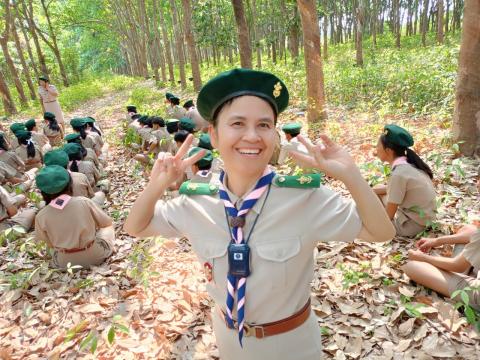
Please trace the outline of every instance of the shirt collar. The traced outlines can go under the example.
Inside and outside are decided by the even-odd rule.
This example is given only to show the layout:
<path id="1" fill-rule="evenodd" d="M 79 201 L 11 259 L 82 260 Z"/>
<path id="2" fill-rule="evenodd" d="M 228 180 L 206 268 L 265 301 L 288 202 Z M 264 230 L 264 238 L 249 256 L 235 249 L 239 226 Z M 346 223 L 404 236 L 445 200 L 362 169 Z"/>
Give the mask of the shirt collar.
<path id="1" fill-rule="evenodd" d="M 228 176 L 225 172 L 225 175 L 223 179 L 223 184 L 226 191 L 231 201 L 236 207 L 238 209 L 240 208 L 243 202 L 245 197 L 253 190 L 256 184 L 256 183 L 245 193 L 243 197 L 239 197 L 229 190 L 227 186 L 227 176 Z M 269 191 L 267 189 L 262 195 L 260 199 L 258 199 L 250 211 L 252 211 L 256 213 L 256 214 L 260 214 L 261 209 L 265 200 L 266 193 Z"/>

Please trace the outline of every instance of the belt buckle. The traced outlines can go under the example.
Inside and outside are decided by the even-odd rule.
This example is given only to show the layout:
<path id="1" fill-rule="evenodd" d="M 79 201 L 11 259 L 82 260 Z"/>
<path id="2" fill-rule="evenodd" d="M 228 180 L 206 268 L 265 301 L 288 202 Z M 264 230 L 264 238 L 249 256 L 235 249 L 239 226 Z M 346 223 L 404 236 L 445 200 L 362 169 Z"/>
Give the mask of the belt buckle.
<path id="1" fill-rule="evenodd" d="M 248 337 L 253 336 L 254 336 L 260 339 L 265 337 L 264 328 L 261 326 L 251 326 L 247 324 L 244 324 L 244 336 Z M 257 336 L 257 329 L 259 329 L 261 331 L 260 336 Z"/>

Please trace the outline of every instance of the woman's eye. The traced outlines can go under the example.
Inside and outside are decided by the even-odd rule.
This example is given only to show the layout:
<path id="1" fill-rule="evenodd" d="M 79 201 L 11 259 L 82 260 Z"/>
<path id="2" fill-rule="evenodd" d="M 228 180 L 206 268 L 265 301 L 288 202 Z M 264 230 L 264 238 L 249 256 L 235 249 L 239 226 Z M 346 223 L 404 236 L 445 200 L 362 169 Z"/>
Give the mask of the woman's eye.
<path id="1" fill-rule="evenodd" d="M 241 126 L 242 124 L 242 122 L 235 122 L 231 125 L 234 126 Z"/>
<path id="2" fill-rule="evenodd" d="M 267 129 L 271 128 L 271 125 L 268 123 L 261 123 L 259 126 L 262 128 L 267 128 Z"/>

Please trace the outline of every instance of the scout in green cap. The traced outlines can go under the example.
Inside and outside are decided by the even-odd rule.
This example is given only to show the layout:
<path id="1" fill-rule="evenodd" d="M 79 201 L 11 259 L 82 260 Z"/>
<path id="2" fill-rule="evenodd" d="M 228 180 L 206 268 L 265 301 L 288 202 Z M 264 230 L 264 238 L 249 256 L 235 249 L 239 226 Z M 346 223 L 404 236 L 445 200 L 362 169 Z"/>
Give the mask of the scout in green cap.
<path id="1" fill-rule="evenodd" d="M 23 123 L 14 123 L 10 125 L 10 129 L 13 134 L 20 130 L 26 130 L 25 124 Z"/>
<path id="2" fill-rule="evenodd" d="M 36 130 L 36 122 L 34 118 L 28 120 L 24 123 L 26 130 L 30 131 L 35 130 Z"/>
<path id="3" fill-rule="evenodd" d="M 192 176 L 189 183 L 208 183 L 212 182 L 212 176 L 214 175 L 212 171 L 212 166 L 214 159 L 212 152 L 208 150 L 198 147 L 193 147 L 188 151 L 188 156 L 191 157 L 198 153 L 202 151 L 204 154 L 202 158 L 201 158 L 194 164 L 191 167 Z M 218 181 L 218 179 L 216 178 L 213 180 Z"/>
<path id="4" fill-rule="evenodd" d="M 381 184 L 375 186 L 374 190 L 384 203 L 388 214 L 394 225 L 399 236 L 412 237 L 425 230 L 426 226 L 435 219 L 436 201 L 435 189 L 431 180 L 433 176 L 431 169 L 410 147 L 414 144 L 413 138 L 409 132 L 400 126 L 391 124 L 385 126 L 376 146 L 376 155 L 381 161 L 390 163 L 392 172 L 387 185 Z"/>
<path id="5" fill-rule="evenodd" d="M 133 120 L 133 118 L 132 118 L 136 113 L 137 115 L 137 107 L 134 105 L 129 105 L 125 108 L 127 108 L 127 112 L 125 120 L 129 125 Z"/>
<path id="6" fill-rule="evenodd" d="M 303 153 L 308 155 L 308 151 L 304 145 L 299 141 L 298 141 L 297 137 L 300 133 L 302 126 L 300 123 L 289 123 L 282 126 L 282 130 L 285 134 L 286 142 L 281 142 L 281 147 L 277 161 L 277 165 L 283 165 L 288 157 L 288 156 L 291 151 L 295 151 Z"/>
<path id="7" fill-rule="evenodd" d="M 35 236 L 37 241 L 43 241 L 53 250 L 52 259 L 55 266 L 64 269 L 68 265 L 79 265 L 86 269 L 93 265 L 98 265 L 111 255 L 114 241 L 114 231 L 111 218 L 100 209 L 91 199 L 81 196 L 73 196 L 73 178 L 64 167 L 57 165 L 50 165 L 41 169 L 36 178 L 36 183 L 47 205 L 38 214 L 35 220 Z"/>
<path id="8" fill-rule="evenodd" d="M 168 99 L 168 104 L 166 113 L 166 117 L 168 118 L 172 118 L 179 119 L 179 120 L 186 115 L 186 110 L 182 107 L 178 104 L 180 104 L 180 100 L 179 98 L 175 96 L 171 96 L 169 100 Z"/>
<path id="9" fill-rule="evenodd" d="M 41 150 L 43 154 L 51 150 L 51 146 L 49 140 L 46 135 L 40 132 L 38 132 L 38 128 L 35 119 L 30 119 L 24 123 L 27 130 L 31 132 L 32 137 L 32 141 L 37 145 L 38 145 Z"/>
<path id="10" fill-rule="evenodd" d="M 210 135 L 208 134 L 201 134 L 199 138 L 198 147 L 203 148 L 209 150 L 213 150 L 213 148 L 211 142 Z"/>
<path id="11" fill-rule="evenodd" d="M 49 112 L 44 113 L 44 118 L 43 133 L 48 139 L 51 146 L 61 146 L 62 142 L 62 139 L 64 135 L 64 130 L 63 125 L 61 126 L 57 121 L 55 114 Z"/>
<path id="12" fill-rule="evenodd" d="M 10 150 L 3 133 L 0 133 L 0 182 L 2 183 L 7 182 L 15 185 L 25 192 L 29 190 L 32 184 L 31 178 L 32 180 L 37 169 L 35 169 L 25 172 L 25 164 L 13 150 Z M 25 201 L 25 195 L 18 196 L 16 203 L 19 204 Z"/>
<path id="13" fill-rule="evenodd" d="M 60 149 L 56 149 L 46 153 L 44 156 L 44 164 L 45 166 L 56 165 L 60 166 L 66 169 L 68 165 L 69 161 L 69 159 L 68 155 L 64 150 Z"/>
<path id="14" fill-rule="evenodd" d="M 216 311 L 211 313 L 220 358 L 263 359 L 272 358 L 272 354 L 282 354 L 284 358 L 307 359 L 322 358 L 320 329 L 310 305 L 311 281 L 314 267 L 312 254 L 319 241 L 327 242 L 350 241 L 359 238 L 369 241 L 387 241 L 394 236 L 395 230 L 382 205 L 361 174 L 353 159 L 345 150 L 324 135 L 319 139 L 323 144 L 314 145 L 300 135 L 299 140 L 309 151 L 308 155 L 295 152 L 291 157 L 344 183 L 351 193 L 353 200 L 345 199 L 338 193 L 320 184 L 320 174 L 305 174 L 289 177 L 275 174 L 268 165 L 276 144 L 276 118 L 288 106 L 288 91 L 285 84 L 273 74 L 247 69 L 237 69 L 223 73 L 206 83 L 200 92 L 197 102 L 199 111 L 211 124 L 209 131 L 212 143 L 224 162 L 224 168 L 218 184 L 181 184 L 179 197 L 166 201 L 162 197 L 168 186 L 177 180 L 180 173 L 202 158 L 202 151 L 190 157 L 186 155 L 193 140 L 191 133 L 175 155 L 165 155 L 158 158 L 152 171 L 150 181 L 134 204 L 123 228 L 132 236 L 187 237 L 204 267 L 208 290 L 215 303 Z"/>
<path id="15" fill-rule="evenodd" d="M 102 159 L 103 153 L 102 155 L 102 150 L 104 145 L 103 134 L 101 130 L 94 124 L 96 124 L 96 120 L 92 117 L 88 117 L 84 118 L 86 125 L 86 133 L 92 137 L 94 141 L 95 145 L 95 149 L 99 149 L 101 153 L 99 155 Z"/>
<path id="16" fill-rule="evenodd" d="M 92 135 L 87 132 L 87 120 L 84 118 L 75 118 L 70 121 L 70 124 L 75 132 L 80 134 L 81 141 L 82 145 L 86 148 L 90 148 L 94 150 L 97 157 L 101 155 L 101 151 L 102 149 L 98 141 L 96 141 Z"/>
<path id="17" fill-rule="evenodd" d="M 98 158 L 95 152 L 92 148 L 85 148 L 82 144 L 82 140 L 80 136 L 80 133 L 71 133 L 73 134 L 69 134 L 64 138 L 67 143 L 74 143 L 79 144 L 82 149 L 82 153 L 86 154 L 84 158 L 85 161 L 89 161 L 93 163 L 98 170 L 100 167 L 100 163 Z"/>
<path id="18" fill-rule="evenodd" d="M 32 133 L 28 131 L 24 130 L 20 130 L 15 133 L 15 135 L 18 141 L 19 145 L 15 150 L 15 152 L 20 159 L 25 163 L 26 170 L 29 170 L 33 168 L 38 168 L 42 166 L 43 156 L 38 146 L 33 142 L 32 137 Z"/>
<path id="19" fill-rule="evenodd" d="M 182 117 L 179 122 L 179 129 L 182 130 L 188 131 L 190 133 L 194 133 L 195 128 L 195 124 L 192 119 L 191 119 L 187 117 Z"/>
<path id="20" fill-rule="evenodd" d="M 93 162 L 84 160 L 87 154 L 87 152 L 84 147 L 80 144 L 73 142 L 64 145 L 63 149 L 67 154 L 71 163 L 68 169 L 73 172 L 79 172 L 84 174 L 87 176 L 90 186 L 94 188 L 100 177 L 99 171 Z"/>
<path id="21" fill-rule="evenodd" d="M 173 134 L 177 132 L 178 131 L 179 121 L 178 119 L 167 119 L 166 122 L 166 127 L 167 131 L 169 134 Z"/>

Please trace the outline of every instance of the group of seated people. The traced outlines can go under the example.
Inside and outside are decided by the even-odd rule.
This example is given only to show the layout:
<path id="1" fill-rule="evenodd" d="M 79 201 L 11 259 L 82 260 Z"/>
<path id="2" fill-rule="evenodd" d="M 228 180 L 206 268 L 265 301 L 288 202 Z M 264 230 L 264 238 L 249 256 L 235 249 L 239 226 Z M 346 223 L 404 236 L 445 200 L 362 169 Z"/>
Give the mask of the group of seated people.
<path id="1" fill-rule="evenodd" d="M 53 113 L 45 112 L 43 124 L 38 124 L 34 118 L 22 123 L 18 122 L 10 125 L 10 134 L 5 131 L 0 134 L 0 178 L 2 182 L 0 189 L 0 231 L 17 226 L 28 232 L 34 226 L 36 240 L 45 242 L 51 253 L 54 266 L 64 268 L 67 264 L 80 265 L 86 268 L 102 263 L 113 251 L 114 235 L 112 220 L 101 208 L 105 202 L 108 185 L 103 168 L 105 157 L 103 134 L 93 117 L 75 118 L 70 121 L 73 132 L 66 135 L 57 122 Z M 38 191 L 44 199 L 33 206 L 27 200 L 28 193 Z"/>

